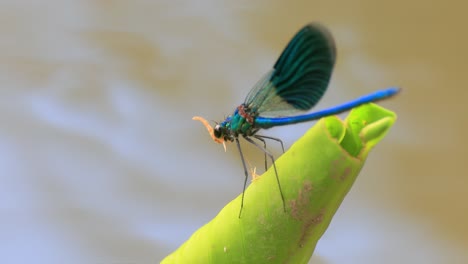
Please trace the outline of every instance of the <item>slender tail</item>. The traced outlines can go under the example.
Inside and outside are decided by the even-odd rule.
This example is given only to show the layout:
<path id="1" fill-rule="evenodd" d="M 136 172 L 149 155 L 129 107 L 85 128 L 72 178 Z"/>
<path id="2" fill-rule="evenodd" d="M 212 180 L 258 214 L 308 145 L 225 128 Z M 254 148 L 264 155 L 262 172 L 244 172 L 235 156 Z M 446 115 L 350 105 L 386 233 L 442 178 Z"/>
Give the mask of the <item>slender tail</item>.
<path id="1" fill-rule="evenodd" d="M 399 93 L 400 88 L 395 87 L 377 91 L 367 95 L 358 98 L 349 102 L 336 106 L 315 112 L 297 116 L 271 118 L 258 116 L 255 120 L 255 124 L 256 126 L 264 129 L 273 127 L 298 123 L 310 121 L 315 120 L 320 118 L 345 112 L 363 104 L 380 101 L 391 97 Z"/>

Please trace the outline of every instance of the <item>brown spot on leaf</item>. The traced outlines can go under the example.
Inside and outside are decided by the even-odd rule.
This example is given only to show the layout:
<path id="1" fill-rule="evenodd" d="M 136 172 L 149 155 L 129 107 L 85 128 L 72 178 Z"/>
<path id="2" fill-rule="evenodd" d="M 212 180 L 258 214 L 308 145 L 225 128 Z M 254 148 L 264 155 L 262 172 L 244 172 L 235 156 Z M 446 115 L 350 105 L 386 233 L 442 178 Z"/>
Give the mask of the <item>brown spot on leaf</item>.
<path id="1" fill-rule="evenodd" d="M 351 167 L 346 167 L 343 172 L 344 173 L 340 176 L 340 180 L 345 181 L 347 177 L 351 174 L 352 170 Z"/>
<path id="2" fill-rule="evenodd" d="M 339 158 L 332 161 L 330 165 L 330 177 L 336 180 L 343 181 L 351 174 L 352 170 L 353 169 L 349 166 L 344 167 L 342 164 L 346 159 L 344 156 Z"/>
<path id="3" fill-rule="evenodd" d="M 300 190 L 296 199 L 290 201 L 291 213 L 292 217 L 297 220 L 301 220 L 302 216 L 304 213 L 304 209 L 309 202 L 311 194 L 313 187 L 311 182 L 307 180 L 303 182 L 302 189 Z"/>
<path id="4" fill-rule="evenodd" d="M 325 211 L 323 208 L 317 215 L 313 216 L 311 214 L 311 217 L 305 220 L 301 237 L 299 241 L 299 246 L 302 247 L 307 241 L 310 237 L 310 234 L 313 233 L 314 229 L 313 227 L 319 224 L 323 221 L 323 218 Z"/>

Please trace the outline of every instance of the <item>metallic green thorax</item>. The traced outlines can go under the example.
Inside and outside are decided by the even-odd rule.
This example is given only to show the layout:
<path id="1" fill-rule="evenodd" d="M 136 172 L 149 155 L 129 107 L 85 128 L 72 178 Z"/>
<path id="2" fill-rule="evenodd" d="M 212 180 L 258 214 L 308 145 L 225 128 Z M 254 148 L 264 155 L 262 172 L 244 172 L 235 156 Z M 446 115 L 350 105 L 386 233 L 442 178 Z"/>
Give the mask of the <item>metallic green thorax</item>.
<path id="1" fill-rule="evenodd" d="M 255 116 L 250 113 L 249 109 L 243 104 L 236 108 L 236 109 L 232 115 L 228 117 L 221 123 L 215 126 L 214 130 L 214 134 L 216 138 L 221 138 L 227 141 L 232 141 L 240 135 L 246 136 L 250 136 L 255 134 L 259 129 L 254 127 Z"/>

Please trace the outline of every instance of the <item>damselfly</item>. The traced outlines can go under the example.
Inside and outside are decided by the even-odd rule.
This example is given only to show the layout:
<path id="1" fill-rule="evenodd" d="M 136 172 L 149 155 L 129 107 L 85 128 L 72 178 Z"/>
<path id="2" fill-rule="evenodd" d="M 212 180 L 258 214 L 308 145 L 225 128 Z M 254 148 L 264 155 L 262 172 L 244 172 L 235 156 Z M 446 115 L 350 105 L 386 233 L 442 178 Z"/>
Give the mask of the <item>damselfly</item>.
<path id="1" fill-rule="evenodd" d="M 302 28 L 293 38 L 286 47 L 273 67 L 252 89 L 248 94 L 244 102 L 235 109 L 233 113 L 222 122 L 217 124 L 212 128 L 206 120 L 200 117 L 193 117 L 205 125 L 214 141 L 218 143 L 223 143 L 225 149 L 225 141 L 235 142 L 240 153 L 245 175 L 239 218 L 241 217 L 244 201 L 244 194 L 248 177 L 248 172 L 239 141 L 239 136 L 263 151 L 271 160 L 275 173 L 285 212 L 286 206 L 273 155 L 266 148 L 265 139 L 272 139 L 280 142 L 284 150 L 283 144 L 280 139 L 256 134 L 261 129 L 267 129 L 273 127 L 305 122 L 344 112 L 360 105 L 388 98 L 398 93 L 400 88 L 390 88 L 374 92 L 343 104 L 316 112 L 299 115 L 292 115 L 298 112 L 309 110 L 320 100 L 327 88 L 336 58 L 336 50 L 333 38 L 327 29 L 318 23 L 312 23 Z M 259 140 L 263 146 L 253 140 Z"/>

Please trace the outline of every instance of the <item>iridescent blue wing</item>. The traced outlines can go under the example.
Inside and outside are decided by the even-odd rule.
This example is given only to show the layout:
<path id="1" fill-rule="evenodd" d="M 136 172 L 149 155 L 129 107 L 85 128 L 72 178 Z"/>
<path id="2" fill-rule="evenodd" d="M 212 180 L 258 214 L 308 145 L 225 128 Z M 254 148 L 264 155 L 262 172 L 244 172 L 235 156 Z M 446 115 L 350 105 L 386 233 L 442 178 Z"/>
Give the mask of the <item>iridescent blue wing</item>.
<path id="1" fill-rule="evenodd" d="M 275 64 L 272 70 L 259 81 L 248 94 L 244 103 L 255 113 L 261 116 L 281 116 L 288 115 L 295 112 L 307 110 L 311 108 L 320 100 L 327 88 L 331 75 L 335 61 L 336 53 L 334 41 L 328 30 L 319 24 L 313 23 L 302 28 L 293 38 L 289 43 Z"/>

